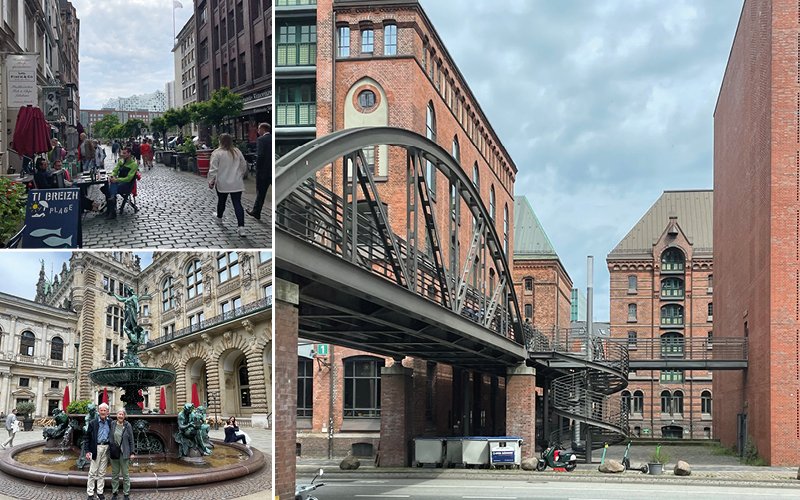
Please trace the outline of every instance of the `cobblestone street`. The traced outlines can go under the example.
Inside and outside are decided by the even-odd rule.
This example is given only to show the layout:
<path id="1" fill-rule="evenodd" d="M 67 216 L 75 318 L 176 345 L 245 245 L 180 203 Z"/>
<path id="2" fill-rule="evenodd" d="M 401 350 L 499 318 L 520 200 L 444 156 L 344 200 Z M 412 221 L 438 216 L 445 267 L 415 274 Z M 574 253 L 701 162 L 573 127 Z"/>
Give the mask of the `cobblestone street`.
<path id="1" fill-rule="evenodd" d="M 171 249 L 200 248 L 220 248 L 235 249 L 254 248 L 263 249 L 272 248 L 271 226 L 272 222 L 271 193 L 270 189 L 259 221 L 245 214 L 246 237 L 240 237 L 237 232 L 237 223 L 232 204 L 229 200 L 225 210 L 222 225 L 215 220 L 217 194 L 209 188 L 205 178 L 190 172 L 179 171 L 157 163 L 151 170 L 140 168 L 142 179 L 138 181 L 136 203 L 139 209 L 136 214 L 129 205 L 113 220 L 106 220 L 104 214 L 91 212 L 83 214 L 83 244 L 86 249 L 148 248 Z M 251 176 L 246 182 L 246 190 L 241 202 L 245 209 L 252 207 L 255 197 L 254 182 Z M 89 197 L 96 201 L 104 199 L 98 185 L 90 187 Z M 109 173 L 115 166 L 107 147 L 106 169 Z M 122 198 L 117 196 L 119 206 Z"/>

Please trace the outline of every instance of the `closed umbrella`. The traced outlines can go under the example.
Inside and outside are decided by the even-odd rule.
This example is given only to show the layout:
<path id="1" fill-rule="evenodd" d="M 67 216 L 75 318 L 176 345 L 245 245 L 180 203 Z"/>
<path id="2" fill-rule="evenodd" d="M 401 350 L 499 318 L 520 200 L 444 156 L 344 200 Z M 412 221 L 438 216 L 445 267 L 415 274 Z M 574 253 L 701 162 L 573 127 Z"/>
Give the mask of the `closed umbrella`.
<path id="1" fill-rule="evenodd" d="M 13 138 L 14 146 L 19 155 L 23 155 L 31 157 L 35 154 L 49 151 L 51 147 L 49 139 L 50 137 L 50 127 L 45 118 L 42 112 L 38 107 L 27 106 L 20 108 L 19 112 Z"/>
<path id="2" fill-rule="evenodd" d="M 144 407 L 143 401 L 141 401 L 137 403 L 140 408 L 141 409 L 145 408 Z M 139 390 L 139 396 L 142 396 L 142 390 Z"/>
<path id="3" fill-rule="evenodd" d="M 160 411 L 160 414 L 165 414 L 166 405 L 165 392 L 164 388 L 162 386 L 161 390 L 159 407 Z"/>
<path id="4" fill-rule="evenodd" d="M 108 401 L 107 388 L 104 388 L 102 400 L 102 403 L 108 404 Z"/>
<path id="5" fill-rule="evenodd" d="M 196 383 L 193 383 L 192 388 L 192 403 L 195 407 L 199 407 L 200 403 L 198 394 L 197 385 Z"/>
<path id="6" fill-rule="evenodd" d="M 62 406 L 63 411 L 67 411 L 66 410 L 70 403 L 70 401 L 69 386 L 66 386 L 65 389 L 63 397 Z"/>

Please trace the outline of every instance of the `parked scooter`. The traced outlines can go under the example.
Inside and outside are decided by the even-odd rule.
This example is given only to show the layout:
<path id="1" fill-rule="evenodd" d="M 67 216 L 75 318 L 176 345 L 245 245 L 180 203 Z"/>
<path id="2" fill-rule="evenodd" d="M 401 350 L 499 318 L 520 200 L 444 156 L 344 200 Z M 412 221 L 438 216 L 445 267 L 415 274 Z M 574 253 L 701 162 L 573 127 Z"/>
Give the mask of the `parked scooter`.
<path id="1" fill-rule="evenodd" d="M 622 464 L 625 468 L 625 470 L 635 470 L 640 471 L 645 474 L 648 473 L 648 465 L 644 464 L 639 468 L 635 468 L 631 467 L 631 463 L 627 456 L 631 445 L 629 441 L 624 456 L 622 460 Z"/>
<path id="2" fill-rule="evenodd" d="M 537 464 L 536 471 L 544 471 L 549 466 L 555 470 L 561 468 L 569 472 L 573 471 L 577 465 L 577 458 L 575 454 L 570 451 L 565 450 L 560 444 L 553 444 L 543 450 Z"/>
<path id="3" fill-rule="evenodd" d="M 295 492 L 295 500 L 318 500 L 317 498 L 311 495 L 312 492 L 321 487 L 325 484 L 320 482 L 321 483 L 314 484 L 317 478 L 321 478 L 324 472 L 322 468 L 315 470 L 315 475 L 310 484 L 300 484 L 296 485 Z"/>

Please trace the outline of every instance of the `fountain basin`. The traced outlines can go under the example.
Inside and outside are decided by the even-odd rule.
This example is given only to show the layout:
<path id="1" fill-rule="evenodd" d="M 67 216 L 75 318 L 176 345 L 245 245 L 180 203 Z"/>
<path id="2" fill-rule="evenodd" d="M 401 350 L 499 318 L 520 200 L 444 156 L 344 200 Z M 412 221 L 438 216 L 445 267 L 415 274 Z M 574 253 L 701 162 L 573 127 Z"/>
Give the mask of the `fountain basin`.
<path id="1" fill-rule="evenodd" d="M 94 370 L 88 373 L 89 377 L 92 382 L 98 385 L 102 385 L 118 387 L 133 385 L 144 387 L 167 385 L 171 383 L 175 380 L 175 372 L 165 369 L 146 367 L 110 367 Z"/>
<path id="2" fill-rule="evenodd" d="M 262 452 L 237 443 L 225 443 L 221 440 L 211 439 L 215 446 L 213 455 L 219 450 L 223 458 L 237 456 L 237 462 L 215 467 L 212 461 L 207 466 L 193 466 L 175 461 L 167 461 L 182 470 L 163 471 L 158 467 L 164 457 L 158 455 L 138 457 L 141 469 L 151 460 L 157 465 L 146 472 L 134 473 L 131 468 L 131 485 L 132 489 L 173 488 L 207 484 L 239 478 L 260 471 L 265 465 L 266 461 Z M 44 457 L 42 453 L 43 443 L 39 442 L 17 446 L 0 452 L 0 470 L 15 477 L 35 482 L 60 486 L 86 486 L 89 471 L 69 470 L 57 470 L 57 468 L 47 468 L 18 461 L 14 458 L 18 456 L 28 462 L 28 453 L 34 453 Z M 73 453 L 63 461 L 73 467 L 77 455 Z M 110 466 L 105 479 L 110 480 Z M 57 457 L 50 453 L 47 457 Z M 37 462 L 42 463 L 45 459 L 41 459 Z"/>

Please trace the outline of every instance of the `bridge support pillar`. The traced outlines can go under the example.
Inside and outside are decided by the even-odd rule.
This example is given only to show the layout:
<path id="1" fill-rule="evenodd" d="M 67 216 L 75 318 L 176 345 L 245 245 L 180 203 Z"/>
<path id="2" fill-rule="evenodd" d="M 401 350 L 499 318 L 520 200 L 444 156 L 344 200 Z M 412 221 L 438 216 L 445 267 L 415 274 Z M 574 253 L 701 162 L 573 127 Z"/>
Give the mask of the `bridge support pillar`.
<path id="1" fill-rule="evenodd" d="M 299 290 L 296 284 L 279 279 L 275 279 L 274 303 L 275 315 L 274 355 L 275 363 L 274 437 L 275 441 L 275 479 L 274 492 L 277 498 L 294 498 L 296 466 L 296 413 L 297 391 L 297 370 L 298 316 Z"/>
<path id="2" fill-rule="evenodd" d="M 515 367 L 508 368 L 506 379 L 506 436 L 520 436 L 523 440 L 521 455 L 522 459 L 535 457 L 535 421 L 536 409 L 535 405 L 536 399 L 536 369 L 521 363 Z"/>
<path id="3" fill-rule="evenodd" d="M 381 368 L 381 429 L 379 466 L 386 467 L 405 467 L 410 466 L 410 453 L 413 435 L 413 370 L 402 366 L 401 362 L 396 360 L 393 365 Z"/>

